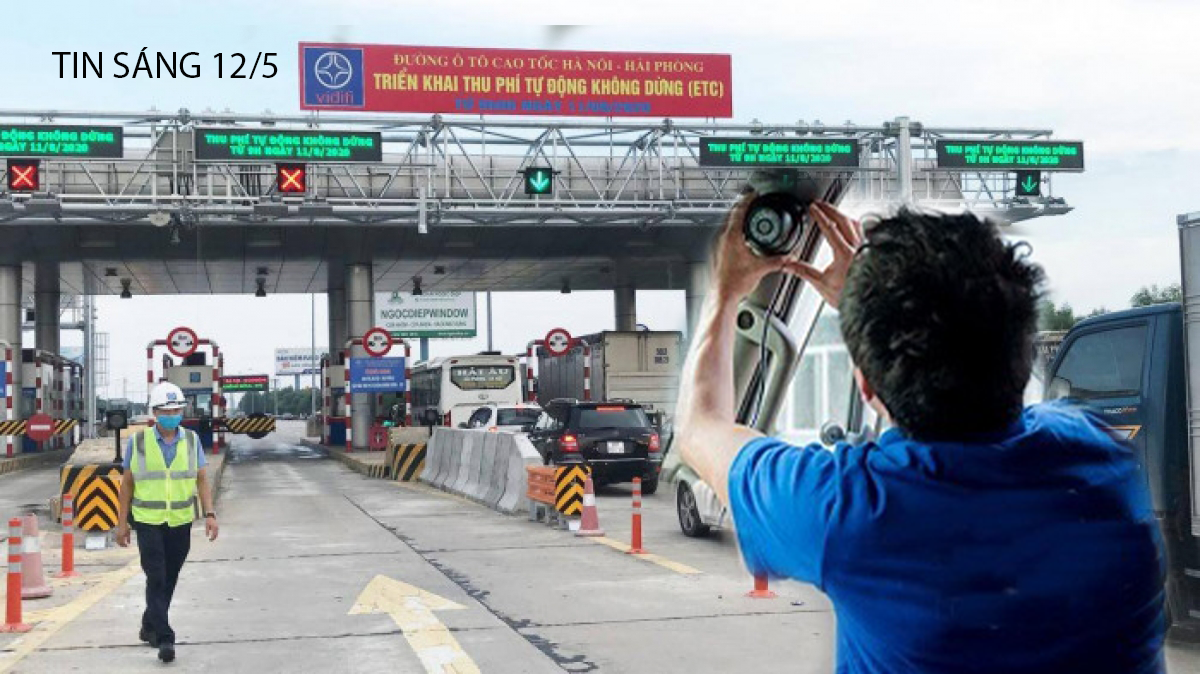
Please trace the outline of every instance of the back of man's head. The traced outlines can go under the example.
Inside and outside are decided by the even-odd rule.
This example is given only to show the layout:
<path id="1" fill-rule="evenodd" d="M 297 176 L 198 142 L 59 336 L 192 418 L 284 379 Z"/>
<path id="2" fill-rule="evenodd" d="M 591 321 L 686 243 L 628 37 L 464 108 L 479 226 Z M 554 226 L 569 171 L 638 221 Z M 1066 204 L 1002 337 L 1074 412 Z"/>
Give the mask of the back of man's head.
<path id="1" fill-rule="evenodd" d="M 898 426 L 919 439 L 953 440 L 1002 430 L 1018 418 L 1032 365 L 1032 341 L 1036 326 L 1036 305 L 1043 272 L 1023 258 L 1022 247 L 1005 244 L 993 224 L 970 214 L 934 214 L 906 209 L 867 228 L 864 246 L 850 268 L 840 307 L 842 334 L 853 359 Z"/>

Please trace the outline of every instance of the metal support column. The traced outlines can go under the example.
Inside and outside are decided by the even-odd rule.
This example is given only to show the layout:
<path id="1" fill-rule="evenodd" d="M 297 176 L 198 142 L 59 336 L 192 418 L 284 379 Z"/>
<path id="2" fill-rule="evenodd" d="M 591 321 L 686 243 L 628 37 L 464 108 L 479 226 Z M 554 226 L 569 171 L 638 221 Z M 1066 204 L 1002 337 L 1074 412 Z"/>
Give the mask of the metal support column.
<path id="1" fill-rule="evenodd" d="M 348 330 L 351 338 L 361 338 L 373 325 L 374 318 L 373 305 L 373 275 L 372 264 L 351 264 L 346 266 L 346 313 Z M 362 393 L 352 392 L 352 411 L 353 449 L 368 450 L 371 421 L 374 416 L 374 395 L 370 393 Z M 351 357 L 356 358 L 368 357 L 362 345 L 356 345 L 351 348 Z M 347 370 L 347 381 L 349 378 L 349 370 Z"/>
<path id="2" fill-rule="evenodd" d="M 901 204 L 908 205 L 913 203 L 913 166 L 910 119 L 906 117 L 899 117 L 895 120 L 898 127 L 896 162 L 898 171 L 897 175 L 900 192 L 899 196 Z"/>
<path id="3" fill-rule="evenodd" d="M 97 387 L 96 374 L 96 360 L 95 317 L 94 296 L 89 293 L 84 296 L 84 387 L 85 404 L 84 408 L 87 421 L 84 430 L 84 438 L 96 438 L 97 420 L 97 414 L 96 391 Z"/>

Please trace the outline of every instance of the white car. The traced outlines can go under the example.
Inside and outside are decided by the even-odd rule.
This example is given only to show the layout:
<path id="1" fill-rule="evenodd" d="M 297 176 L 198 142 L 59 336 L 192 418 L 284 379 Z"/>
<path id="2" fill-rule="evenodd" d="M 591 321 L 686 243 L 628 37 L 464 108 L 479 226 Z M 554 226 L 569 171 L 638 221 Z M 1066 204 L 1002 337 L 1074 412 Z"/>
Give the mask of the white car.
<path id="1" fill-rule="evenodd" d="M 536 422 L 542 411 L 541 407 L 535 403 L 528 402 L 524 403 L 490 403 L 479 406 L 472 412 L 467 422 L 461 423 L 459 427 L 491 431 L 524 432 L 529 430 Z"/>

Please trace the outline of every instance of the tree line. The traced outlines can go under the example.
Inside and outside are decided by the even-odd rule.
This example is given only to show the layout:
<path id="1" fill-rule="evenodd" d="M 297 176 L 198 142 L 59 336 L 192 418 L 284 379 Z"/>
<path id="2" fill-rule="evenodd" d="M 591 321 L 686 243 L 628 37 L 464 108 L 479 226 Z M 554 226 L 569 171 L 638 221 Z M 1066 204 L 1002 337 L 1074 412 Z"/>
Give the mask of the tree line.
<path id="1" fill-rule="evenodd" d="M 1070 303 L 1057 304 L 1048 299 L 1043 299 L 1039 305 L 1039 331 L 1066 331 L 1082 320 L 1107 313 L 1108 309 L 1099 307 L 1086 314 L 1077 315 Z M 1135 308 L 1170 302 L 1182 302 L 1182 287 L 1178 282 L 1162 287 L 1156 285 L 1144 286 L 1131 296 L 1130 307 Z"/>

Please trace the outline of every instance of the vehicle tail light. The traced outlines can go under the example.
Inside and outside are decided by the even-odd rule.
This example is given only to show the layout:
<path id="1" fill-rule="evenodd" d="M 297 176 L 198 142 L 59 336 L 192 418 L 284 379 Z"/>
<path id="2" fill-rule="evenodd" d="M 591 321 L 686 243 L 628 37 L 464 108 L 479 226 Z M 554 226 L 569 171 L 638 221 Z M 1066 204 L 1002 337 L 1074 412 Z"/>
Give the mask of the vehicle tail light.
<path id="1" fill-rule="evenodd" d="M 654 452 L 659 452 L 661 448 L 661 444 L 660 437 L 657 433 L 652 433 L 650 437 L 648 447 L 649 451 Z"/>
<path id="2" fill-rule="evenodd" d="M 495 427 L 491 427 L 487 429 L 490 432 L 496 432 L 499 430 Z"/>
<path id="3" fill-rule="evenodd" d="M 449 427 L 452 425 L 451 418 L 451 413 L 447 412 L 444 416 L 444 426 Z"/>
<path id="4" fill-rule="evenodd" d="M 578 440 L 576 436 L 571 434 L 567 434 L 560 437 L 559 444 L 560 451 L 567 453 L 577 453 L 579 450 Z"/>

